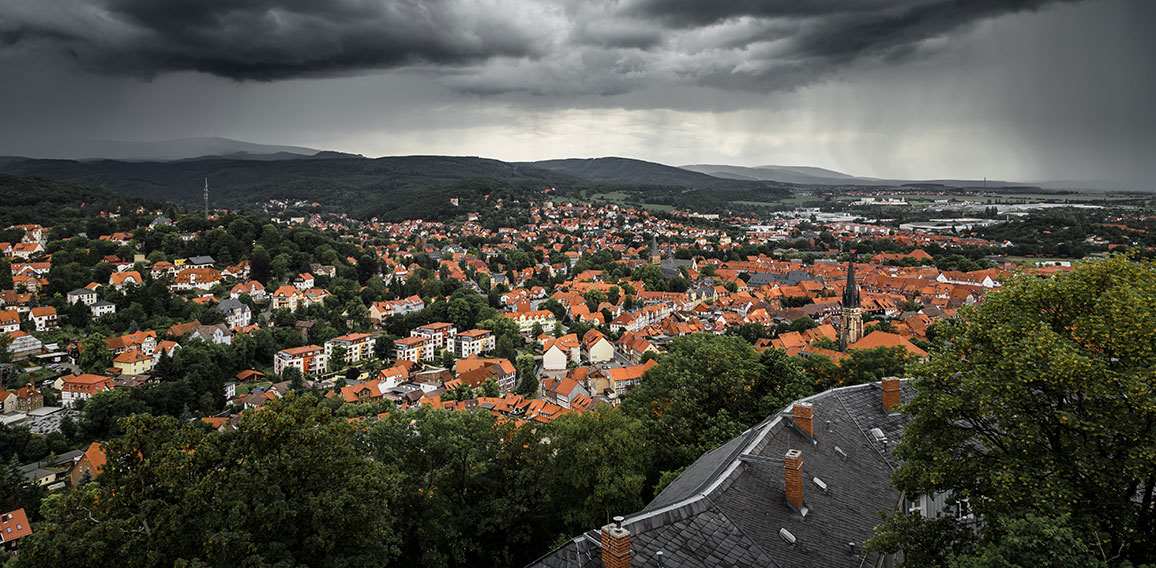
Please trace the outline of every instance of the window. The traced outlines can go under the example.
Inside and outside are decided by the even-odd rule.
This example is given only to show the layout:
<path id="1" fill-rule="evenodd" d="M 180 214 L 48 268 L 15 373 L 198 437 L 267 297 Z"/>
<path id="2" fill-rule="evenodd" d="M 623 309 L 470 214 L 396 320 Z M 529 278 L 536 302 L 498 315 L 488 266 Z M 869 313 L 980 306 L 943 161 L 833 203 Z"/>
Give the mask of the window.
<path id="1" fill-rule="evenodd" d="M 955 515 L 958 520 L 965 521 L 975 520 L 975 515 L 966 497 L 957 501 L 954 506 L 955 508 Z"/>
<path id="2" fill-rule="evenodd" d="M 910 515 L 916 514 L 925 515 L 926 511 L 926 496 L 918 496 L 907 500 L 907 513 Z"/>

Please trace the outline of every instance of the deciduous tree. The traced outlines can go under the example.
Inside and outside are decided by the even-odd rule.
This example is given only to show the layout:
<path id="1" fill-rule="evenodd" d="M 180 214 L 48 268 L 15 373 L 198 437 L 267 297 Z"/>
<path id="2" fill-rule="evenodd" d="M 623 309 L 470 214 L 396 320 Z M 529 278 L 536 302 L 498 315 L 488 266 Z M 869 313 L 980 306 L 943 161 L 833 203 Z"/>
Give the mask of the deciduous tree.
<path id="1" fill-rule="evenodd" d="M 183 424 L 173 418 L 138 415 L 123 421 L 124 437 L 103 444 L 108 459 L 100 476 L 93 482 L 45 501 L 46 521 L 22 541 L 17 566 L 90 565 L 98 558 L 101 565 L 141 566 L 206 565 L 242 565 L 381 566 L 395 558 L 401 540 L 394 528 L 394 504 L 399 493 L 399 480 L 393 468 L 367 458 L 355 444 L 359 427 L 333 416 L 311 397 L 292 397 L 267 403 L 262 411 L 249 413 L 238 422 L 237 432 L 217 433 L 197 422 Z"/>
<path id="2" fill-rule="evenodd" d="M 917 395 L 903 409 L 913 417 L 895 454 L 904 461 L 894 476 L 895 485 L 910 494 L 950 493 L 968 501 L 985 523 L 984 538 L 998 538 L 1027 514 L 1053 518 L 1070 514 L 1070 526 L 1089 547 L 1104 552 L 1104 557 L 1151 563 L 1156 557 L 1156 507 L 1152 506 L 1156 487 L 1156 265 L 1118 258 L 1087 264 L 1048 280 L 1023 275 L 1012 279 L 975 308 L 963 310 L 961 320 L 940 323 L 938 335 L 946 341 L 916 373 Z"/>

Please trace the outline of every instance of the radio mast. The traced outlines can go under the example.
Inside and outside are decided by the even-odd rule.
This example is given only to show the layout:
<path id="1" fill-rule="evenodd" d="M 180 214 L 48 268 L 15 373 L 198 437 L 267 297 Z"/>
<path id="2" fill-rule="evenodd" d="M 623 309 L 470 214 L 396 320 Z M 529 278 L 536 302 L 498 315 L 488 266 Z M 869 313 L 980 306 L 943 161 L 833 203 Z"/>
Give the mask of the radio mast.
<path id="1" fill-rule="evenodd" d="M 204 204 L 205 216 L 207 220 L 209 216 L 208 200 L 209 202 L 209 189 L 208 182 L 206 176 L 205 181 L 203 194 L 204 198 Z"/>

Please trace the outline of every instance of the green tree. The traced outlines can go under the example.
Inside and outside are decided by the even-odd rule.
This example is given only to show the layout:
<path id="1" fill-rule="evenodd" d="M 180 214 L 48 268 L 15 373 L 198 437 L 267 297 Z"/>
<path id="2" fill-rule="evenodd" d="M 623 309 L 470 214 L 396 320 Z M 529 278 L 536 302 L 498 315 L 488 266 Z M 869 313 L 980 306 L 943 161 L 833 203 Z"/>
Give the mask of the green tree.
<path id="1" fill-rule="evenodd" d="M 0 261 L 0 290 L 8 290 L 13 289 L 13 281 L 10 262 L 5 259 Z"/>
<path id="2" fill-rule="evenodd" d="M 538 390 L 539 384 L 537 373 L 537 364 L 532 355 L 527 354 L 519 357 L 515 365 L 518 383 L 517 381 L 516 393 L 529 397 L 535 397 Z"/>
<path id="3" fill-rule="evenodd" d="M 558 321 L 561 321 L 565 318 L 567 313 L 565 308 L 556 298 L 550 298 L 541 304 L 541 309 L 549 311 L 553 313 Z"/>
<path id="4" fill-rule="evenodd" d="M 765 326 L 755 323 L 745 323 L 738 326 L 733 326 L 726 329 L 725 333 L 729 335 L 736 335 L 742 338 L 752 345 L 756 343 L 757 340 L 768 336 L 767 329 Z"/>
<path id="5" fill-rule="evenodd" d="M 605 294 L 601 291 L 595 288 L 591 288 L 584 293 L 583 295 L 586 305 L 591 312 L 596 312 L 600 304 L 606 300 Z"/>
<path id="6" fill-rule="evenodd" d="M 0 509 L 6 512 L 23 507 L 31 522 L 40 520 L 40 503 L 47 495 L 47 491 L 44 486 L 37 484 L 29 484 L 25 482 L 24 476 L 20 471 L 20 460 L 15 452 L 7 458 L 7 462 L 0 461 Z M 5 459 L 0 455 L 0 460 Z"/>
<path id="7" fill-rule="evenodd" d="M 85 338 L 81 343 L 80 347 L 81 351 L 78 361 L 78 365 L 84 371 L 88 373 L 103 374 L 112 365 L 113 357 L 106 343 L 106 337 L 99 333 L 94 333 Z"/>
<path id="8" fill-rule="evenodd" d="M 802 316 L 792 321 L 788 328 L 789 331 L 800 332 L 818 327 L 818 323 L 813 319 L 807 316 Z"/>
<path id="9" fill-rule="evenodd" d="M 291 389 L 298 392 L 304 388 L 303 380 L 303 376 L 300 370 L 295 367 L 287 367 L 282 374 L 281 380 L 288 381 Z"/>
<path id="10" fill-rule="evenodd" d="M 555 537 L 543 529 L 550 521 L 540 479 L 540 451 L 532 428 L 515 429 L 512 421 L 495 419 L 489 412 L 453 412 L 427 407 L 389 414 L 370 428 L 365 440 L 375 463 L 396 467 L 406 479 L 395 512 L 411 526 L 421 526 L 422 530 L 409 532 L 401 544 L 400 566 L 514 566 L 526 564 L 542 553 L 542 542 Z"/>
<path id="11" fill-rule="evenodd" d="M 963 310 L 960 320 L 939 323 L 939 336 L 945 341 L 915 373 L 916 395 L 903 409 L 913 416 L 895 453 L 903 462 L 894 475 L 894 485 L 910 494 L 948 493 L 967 499 L 985 525 L 984 537 L 998 536 L 1015 520 L 1031 514 L 1048 517 L 1070 514 L 1070 525 L 1088 546 L 1137 563 L 1156 560 L 1156 510 L 1152 507 L 1156 481 L 1156 396 L 1152 387 L 1156 369 L 1156 266 L 1116 257 L 1106 261 L 1081 265 L 1071 272 L 1045 280 L 1023 275 L 1012 279 L 974 308 Z"/>
<path id="12" fill-rule="evenodd" d="M 503 334 L 497 338 L 494 352 L 496 357 L 510 359 L 514 359 L 516 355 L 516 350 L 514 346 L 514 342 L 510 335 Z"/>
<path id="13" fill-rule="evenodd" d="M 375 357 L 383 361 L 389 361 L 394 357 L 395 351 L 395 343 L 393 339 L 384 335 L 375 337 L 374 352 Z"/>
<path id="14" fill-rule="evenodd" d="M 672 470 L 687 465 L 704 452 L 733 437 L 795 399 L 811 394 L 811 389 L 797 363 L 780 351 L 768 350 L 761 355 L 748 343 L 739 337 L 699 334 L 676 338 L 658 365 L 647 371 L 640 384 L 624 400 L 621 408 L 644 423 L 657 449 L 656 464 L 659 471 Z"/>
<path id="15" fill-rule="evenodd" d="M 67 323 L 79 330 L 85 329 L 91 322 L 91 312 L 89 307 L 83 302 L 78 301 L 69 306 L 67 313 Z"/>
<path id="16" fill-rule="evenodd" d="M 441 354 L 440 361 L 441 366 L 452 370 L 455 366 L 457 359 L 453 352 L 448 349 L 444 349 Z"/>
<path id="17" fill-rule="evenodd" d="M 17 566 L 90 565 L 111 563 L 125 566 L 244 565 L 378 566 L 396 557 L 400 540 L 394 528 L 393 504 L 399 492 L 399 478 L 390 466 L 371 460 L 355 445 L 359 427 L 333 416 L 310 396 L 270 401 L 261 412 L 247 413 L 238 423 L 236 432 L 220 433 L 206 429 L 200 422 L 183 424 L 174 418 L 138 415 L 123 421 L 124 436 L 103 444 L 108 460 L 98 480 L 45 501 L 46 522 L 22 541 Z"/>
<path id="18" fill-rule="evenodd" d="M 1070 515 L 1055 517 L 1029 514 L 1024 517 L 1006 520 L 999 532 L 976 550 L 965 554 L 952 555 L 947 564 L 951 568 L 1106 568 L 1110 565 L 1087 545 L 1086 539 L 1070 526 Z"/>
<path id="19" fill-rule="evenodd" d="M 606 294 L 606 301 L 612 304 L 617 305 L 622 296 L 620 288 L 617 286 L 611 286 Z"/>
<path id="20" fill-rule="evenodd" d="M 641 280 L 644 286 L 647 291 L 665 291 L 665 281 L 661 269 L 657 266 L 653 265 L 649 265 L 644 267 L 637 269 L 631 277 L 636 281 Z"/>
<path id="21" fill-rule="evenodd" d="M 497 397 L 501 396 L 501 393 L 499 385 L 497 381 L 494 377 L 488 377 L 483 383 L 481 389 L 481 396 L 488 397 Z"/>
<path id="22" fill-rule="evenodd" d="M 116 437 L 121 433 L 118 423 L 120 419 L 136 414 L 148 412 L 148 407 L 140 401 L 132 398 L 127 390 L 119 389 L 114 389 L 98 393 L 87 400 L 83 408 L 79 425 L 79 433 L 84 441 L 96 441 Z"/>
<path id="23" fill-rule="evenodd" d="M 356 269 L 359 283 L 363 285 L 374 275 L 380 272 L 380 265 L 372 256 L 365 254 L 359 258 L 356 265 Z"/>
<path id="24" fill-rule="evenodd" d="M 945 514 L 930 518 L 917 514 L 908 514 L 897 509 L 883 515 L 884 522 L 873 537 L 865 543 L 865 551 L 893 554 L 903 551 L 906 565 L 926 567 L 946 567 L 949 558 L 968 555 L 974 547 L 976 534 L 972 529 L 957 521 L 955 517 Z"/>
<path id="25" fill-rule="evenodd" d="M 348 356 L 348 349 L 341 345 L 335 345 L 328 360 L 328 372 L 336 372 L 349 366 L 346 360 Z"/>
<path id="26" fill-rule="evenodd" d="M 567 415 L 549 423 L 544 434 L 549 440 L 550 457 L 546 476 L 552 505 L 563 522 L 568 534 L 576 534 L 590 527 L 600 526 L 610 516 L 636 511 L 643 506 L 642 496 L 651 452 L 643 424 L 612 408 L 604 406 L 593 411 Z"/>
<path id="27" fill-rule="evenodd" d="M 11 362 L 12 354 L 8 349 L 12 341 L 12 337 L 7 333 L 2 333 L 0 336 L 0 363 L 7 363 Z"/>
<path id="28" fill-rule="evenodd" d="M 842 372 L 842 384 L 853 385 L 879 381 L 884 377 L 897 376 L 905 376 L 905 367 L 911 358 L 906 348 L 902 346 L 894 347 L 881 347 L 869 349 L 850 350 L 850 356 L 842 361 L 840 365 Z"/>

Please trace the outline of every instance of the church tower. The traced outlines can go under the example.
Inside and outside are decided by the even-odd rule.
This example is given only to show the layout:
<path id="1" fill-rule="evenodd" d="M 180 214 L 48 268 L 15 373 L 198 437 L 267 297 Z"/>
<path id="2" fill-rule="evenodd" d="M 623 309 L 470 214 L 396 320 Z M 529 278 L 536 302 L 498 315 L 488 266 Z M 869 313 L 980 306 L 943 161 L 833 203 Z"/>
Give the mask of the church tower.
<path id="1" fill-rule="evenodd" d="M 650 247 L 649 257 L 649 261 L 651 265 L 661 265 L 661 255 L 656 241 L 656 237 L 652 234 L 652 241 Z"/>
<path id="2" fill-rule="evenodd" d="M 859 290 L 855 280 L 854 259 L 853 254 L 848 266 L 847 281 L 843 295 L 841 314 L 840 345 L 840 351 L 846 351 L 847 346 L 854 343 L 863 337 L 863 321 L 859 298 Z"/>

